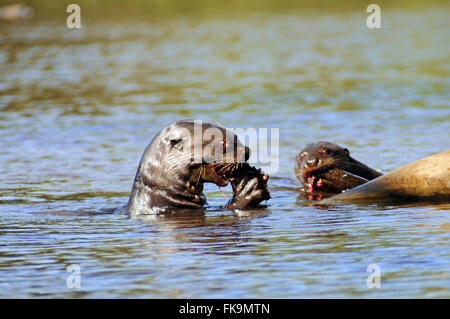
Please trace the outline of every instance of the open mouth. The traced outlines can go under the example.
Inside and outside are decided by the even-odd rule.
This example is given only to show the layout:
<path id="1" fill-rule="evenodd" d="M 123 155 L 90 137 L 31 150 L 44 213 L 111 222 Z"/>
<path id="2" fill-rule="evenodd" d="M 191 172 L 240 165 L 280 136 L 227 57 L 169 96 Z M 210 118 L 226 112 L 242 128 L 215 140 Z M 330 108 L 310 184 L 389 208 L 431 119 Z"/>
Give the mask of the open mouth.
<path id="1" fill-rule="evenodd" d="M 327 192 L 333 192 L 335 193 L 356 187 L 367 182 L 368 180 L 355 174 L 344 170 L 334 165 L 327 165 L 319 168 L 310 170 L 303 174 L 303 183 L 307 189 L 307 193 L 313 193 L 314 191 Z"/>
<path id="2" fill-rule="evenodd" d="M 307 188 L 308 192 L 312 192 L 322 190 L 326 187 L 327 181 L 325 178 L 325 174 L 334 168 L 335 167 L 331 165 L 328 165 L 317 168 L 307 171 L 303 176 L 304 183 Z"/>
<path id="3" fill-rule="evenodd" d="M 239 163 L 218 163 L 216 164 L 210 164 L 208 167 L 210 171 L 213 178 L 213 182 L 219 186 L 222 187 L 226 186 L 233 177 L 237 176 L 237 175 L 243 166 L 243 164 Z"/>

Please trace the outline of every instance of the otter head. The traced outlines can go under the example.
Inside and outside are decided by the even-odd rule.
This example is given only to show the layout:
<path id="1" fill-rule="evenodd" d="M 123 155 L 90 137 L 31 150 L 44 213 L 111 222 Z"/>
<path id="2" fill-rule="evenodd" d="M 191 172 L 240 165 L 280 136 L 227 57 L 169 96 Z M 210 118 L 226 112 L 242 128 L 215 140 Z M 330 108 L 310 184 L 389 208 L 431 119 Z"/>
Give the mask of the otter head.
<path id="1" fill-rule="evenodd" d="M 324 192 L 337 193 L 347 189 L 355 187 L 381 175 L 381 174 L 351 157 L 349 150 L 331 142 L 320 141 L 320 142 L 308 144 L 296 157 L 295 164 L 295 173 L 297 177 L 306 189 L 307 192 L 322 191 Z"/>
<path id="2" fill-rule="evenodd" d="M 136 214 L 137 210 L 142 214 L 163 211 L 182 208 L 189 209 L 202 208 L 206 201 L 203 195 L 203 184 L 209 182 L 221 186 L 226 186 L 230 180 L 239 170 L 249 158 L 250 154 L 249 148 L 241 144 L 234 133 L 222 127 L 209 123 L 199 121 L 183 120 L 171 124 L 156 135 L 144 152 L 135 179 L 128 206 L 129 212 Z"/>

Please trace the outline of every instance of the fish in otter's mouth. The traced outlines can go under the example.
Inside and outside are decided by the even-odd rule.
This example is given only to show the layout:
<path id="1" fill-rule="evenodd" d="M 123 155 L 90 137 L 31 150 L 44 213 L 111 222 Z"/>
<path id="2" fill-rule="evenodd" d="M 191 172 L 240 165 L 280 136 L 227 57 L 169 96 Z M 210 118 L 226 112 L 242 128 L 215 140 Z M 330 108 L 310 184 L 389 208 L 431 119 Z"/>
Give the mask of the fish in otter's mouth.
<path id="1" fill-rule="evenodd" d="M 235 178 L 241 173 L 243 173 L 244 164 L 242 163 L 237 163 L 225 164 L 219 163 L 221 164 L 213 164 L 209 166 L 212 171 L 214 175 L 217 179 L 216 184 L 219 186 L 226 186 L 230 180 L 230 179 Z"/>
<path id="2" fill-rule="evenodd" d="M 268 177 L 262 170 L 252 166 L 245 162 L 246 163 L 223 163 L 205 164 L 200 167 L 200 172 L 198 176 L 198 181 L 214 183 L 220 187 L 224 187 L 230 183 L 233 190 L 233 196 L 225 207 L 232 209 L 240 209 L 250 207 L 254 207 L 263 200 L 267 200 L 271 198 L 267 185 Z"/>
<path id="3" fill-rule="evenodd" d="M 230 181 L 240 178 L 244 175 L 251 170 L 251 166 L 247 163 L 215 163 L 211 164 L 207 164 L 203 166 L 200 173 L 201 177 L 204 181 L 208 181 L 214 183 L 220 187 L 227 186 Z"/>

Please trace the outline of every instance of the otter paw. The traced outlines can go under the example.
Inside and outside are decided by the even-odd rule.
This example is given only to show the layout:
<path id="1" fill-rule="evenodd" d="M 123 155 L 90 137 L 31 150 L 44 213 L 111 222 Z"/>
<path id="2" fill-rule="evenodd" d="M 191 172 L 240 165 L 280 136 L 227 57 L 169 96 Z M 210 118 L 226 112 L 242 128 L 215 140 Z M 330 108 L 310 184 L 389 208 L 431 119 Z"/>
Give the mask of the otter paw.
<path id="1" fill-rule="evenodd" d="M 245 209 L 249 208 L 256 207 L 263 201 L 271 198 L 267 186 L 267 184 L 269 177 L 267 174 L 263 174 L 260 170 L 253 169 L 249 171 L 243 176 L 238 178 L 233 178 L 230 182 L 232 186 L 233 190 L 233 196 L 229 203 L 227 204 L 226 208 L 233 209 Z"/>

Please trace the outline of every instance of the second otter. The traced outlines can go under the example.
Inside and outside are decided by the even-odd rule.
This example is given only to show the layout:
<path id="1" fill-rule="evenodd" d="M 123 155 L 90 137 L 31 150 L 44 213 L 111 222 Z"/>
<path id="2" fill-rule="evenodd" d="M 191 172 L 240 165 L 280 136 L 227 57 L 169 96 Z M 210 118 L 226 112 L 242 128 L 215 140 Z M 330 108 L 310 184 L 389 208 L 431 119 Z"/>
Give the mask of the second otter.
<path id="1" fill-rule="evenodd" d="M 450 151 L 446 151 L 421 159 L 399 168 L 387 174 L 383 175 L 351 157 L 349 151 L 335 144 L 327 142 L 319 142 L 307 145 L 296 158 L 295 171 L 297 177 L 304 186 L 304 190 L 308 195 L 308 199 L 320 200 L 319 205 L 326 205 L 344 202 L 391 203 L 413 202 L 418 201 L 448 202 L 450 198 Z M 323 193 L 341 193 L 323 200 Z"/>
<path id="2" fill-rule="evenodd" d="M 296 176 L 304 186 L 304 190 L 309 193 L 317 192 L 334 193 L 338 193 L 365 183 L 382 175 L 382 173 L 378 172 L 364 164 L 351 157 L 348 149 L 343 148 L 336 144 L 323 141 L 308 144 L 297 156 L 295 160 L 295 172 Z"/>

